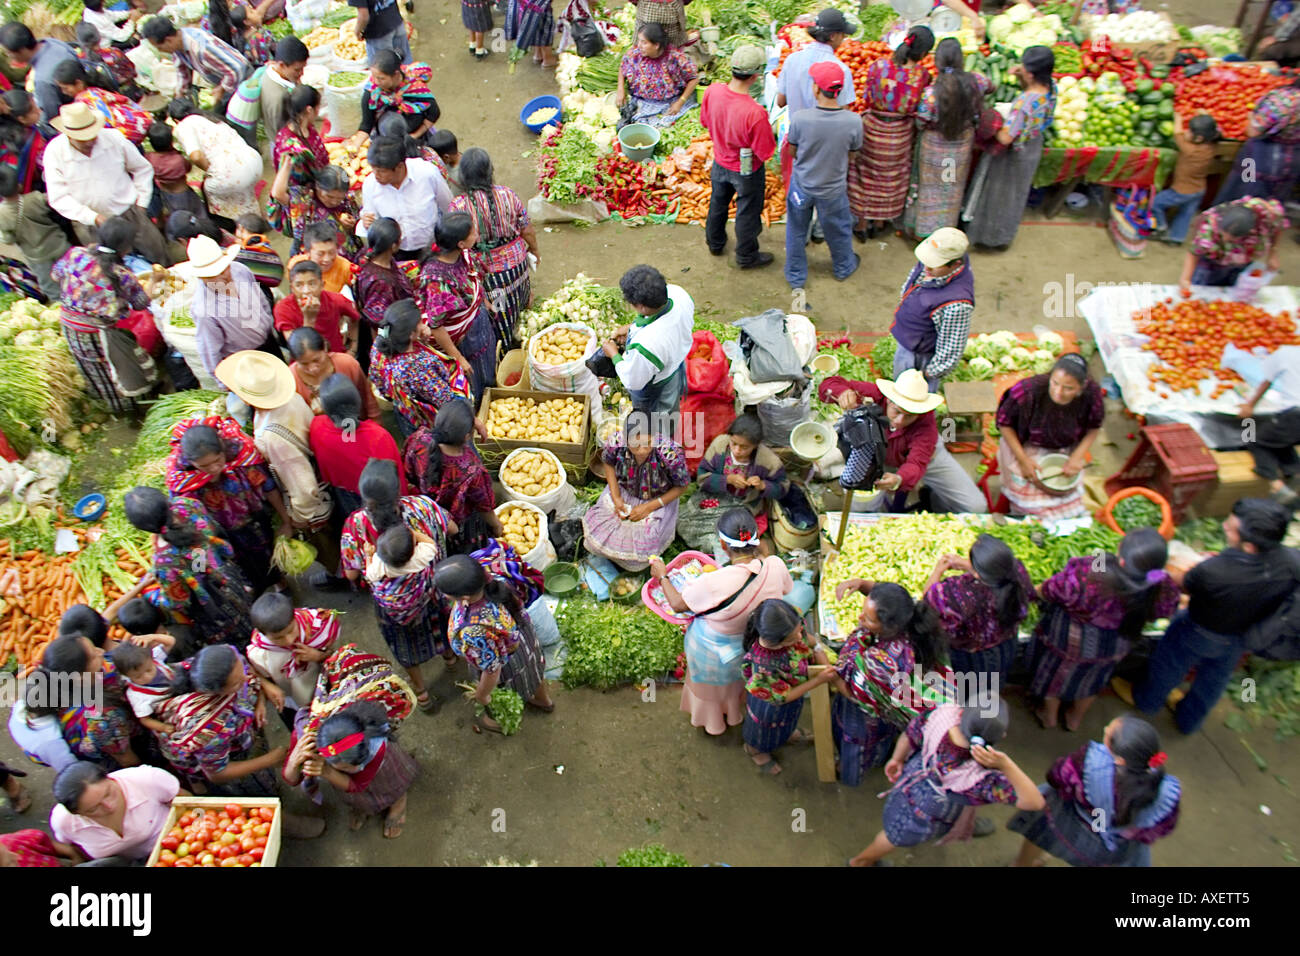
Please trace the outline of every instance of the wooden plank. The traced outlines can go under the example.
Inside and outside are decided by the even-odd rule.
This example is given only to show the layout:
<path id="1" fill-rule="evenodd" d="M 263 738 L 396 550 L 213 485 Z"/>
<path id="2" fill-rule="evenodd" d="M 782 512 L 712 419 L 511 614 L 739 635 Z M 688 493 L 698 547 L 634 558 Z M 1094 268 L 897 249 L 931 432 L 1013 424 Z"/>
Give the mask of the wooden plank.
<path id="1" fill-rule="evenodd" d="M 830 691 L 827 684 L 819 684 L 809 694 L 812 704 L 814 745 L 819 782 L 836 783 L 835 760 L 830 703 Z M 809 669 L 809 675 L 813 676 L 825 669 L 825 665 L 812 665 Z"/>
<path id="2" fill-rule="evenodd" d="M 995 384 L 991 379 L 987 381 L 949 382 L 944 384 L 943 391 L 949 412 L 959 415 L 978 414 L 997 411 L 998 399 Z"/>

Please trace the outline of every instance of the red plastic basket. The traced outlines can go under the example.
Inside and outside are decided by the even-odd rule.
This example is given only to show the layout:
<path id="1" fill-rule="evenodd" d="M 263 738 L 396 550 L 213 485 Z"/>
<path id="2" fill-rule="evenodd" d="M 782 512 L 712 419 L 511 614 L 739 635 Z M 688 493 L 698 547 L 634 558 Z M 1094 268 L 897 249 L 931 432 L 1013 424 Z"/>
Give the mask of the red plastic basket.
<path id="1" fill-rule="evenodd" d="M 1199 435 L 1189 425 L 1179 424 L 1144 426 L 1140 429 L 1140 441 L 1123 468 L 1106 481 L 1105 489 L 1111 495 L 1124 488 L 1141 485 L 1159 492 L 1170 504 L 1174 522 L 1181 521 L 1192 502 L 1218 482 L 1218 465 Z"/>

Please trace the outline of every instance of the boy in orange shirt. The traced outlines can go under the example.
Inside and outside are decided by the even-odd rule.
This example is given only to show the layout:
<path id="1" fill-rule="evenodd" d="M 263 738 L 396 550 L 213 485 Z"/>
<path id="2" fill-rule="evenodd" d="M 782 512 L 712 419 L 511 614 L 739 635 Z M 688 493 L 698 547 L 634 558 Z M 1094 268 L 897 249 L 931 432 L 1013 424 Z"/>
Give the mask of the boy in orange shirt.
<path id="1" fill-rule="evenodd" d="M 351 262 L 339 255 L 339 241 L 337 226 L 334 222 L 318 222 L 308 225 L 303 232 L 303 244 L 304 252 L 290 259 L 288 263 L 289 270 L 298 262 L 313 261 L 320 267 L 324 288 L 328 291 L 353 299 L 351 286 L 356 268 Z"/>
<path id="2" fill-rule="evenodd" d="M 1179 152 L 1170 186 L 1155 195 L 1151 209 L 1159 231 L 1158 237 L 1171 244 L 1183 244 L 1204 195 L 1208 173 L 1215 157 L 1215 143 L 1220 139 L 1220 132 L 1214 119 L 1207 113 L 1192 118 L 1184 132 L 1182 117 L 1175 115 L 1174 139 Z"/>

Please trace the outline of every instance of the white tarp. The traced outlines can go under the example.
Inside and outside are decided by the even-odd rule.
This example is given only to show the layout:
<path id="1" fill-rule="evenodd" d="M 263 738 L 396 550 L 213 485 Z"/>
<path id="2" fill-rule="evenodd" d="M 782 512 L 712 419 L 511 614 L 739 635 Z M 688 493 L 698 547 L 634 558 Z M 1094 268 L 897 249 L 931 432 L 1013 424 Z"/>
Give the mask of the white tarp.
<path id="1" fill-rule="evenodd" d="M 1171 392 L 1164 384 L 1152 392 L 1149 370 L 1160 362 L 1156 355 L 1145 348 L 1146 338 L 1137 331 L 1133 315 L 1170 297 L 1181 302 L 1178 286 L 1146 284 L 1116 285 L 1094 289 L 1077 307 L 1091 329 L 1104 365 L 1121 389 L 1126 407 L 1136 414 L 1192 423 L 1198 415 L 1225 414 L 1234 415 L 1248 395 L 1237 391 L 1225 392 L 1217 398 L 1210 398 L 1217 382 L 1213 378 L 1199 383 L 1199 389 Z M 1289 312 L 1294 316 L 1300 301 L 1300 288 L 1270 285 L 1259 292 L 1251 304 L 1273 313 Z M 1207 300 L 1230 299 L 1230 289 L 1193 286 L 1193 298 Z M 1282 410 L 1286 403 L 1267 393 L 1256 409 L 1262 413 L 1274 413 Z M 1168 398 L 1161 398 L 1161 391 L 1169 394 Z"/>

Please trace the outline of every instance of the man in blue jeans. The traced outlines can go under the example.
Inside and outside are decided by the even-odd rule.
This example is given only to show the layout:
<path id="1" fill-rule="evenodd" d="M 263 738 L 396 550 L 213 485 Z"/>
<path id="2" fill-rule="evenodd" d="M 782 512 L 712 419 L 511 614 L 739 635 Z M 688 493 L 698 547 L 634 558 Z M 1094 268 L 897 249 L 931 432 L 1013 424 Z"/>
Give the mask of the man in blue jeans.
<path id="1" fill-rule="evenodd" d="M 1223 526 L 1229 547 L 1189 570 L 1182 584 L 1190 599 L 1188 607 L 1176 615 L 1150 660 L 1145 681 L 1134 692 L 1134 704 L 1145 713 L 1154 713 L 1194 667 L 1196 672 L 1189 691 L 1175 709 L 1175 723 L 1184 734 L 1195 733 L 1224 692 L 1243 652 L 1242 636 L 1249 627 L 1269 617 L 1300 582 L 1280 546 L 1291 515 L 1280 503 L 1267 499 L 1239 499 Z"/>
<path id="2" fill-rule="evenodd" d="M 828 62 L 814 63 L 809 72 L 816 97 L 816 108 L 795 112 L 791 117 L 787 139 L 794 156 L 787 198 L 786 250 L 785 276 L 796 296 L 801 296 L 807 277 L 806 238 L 814 210 L 820 219 L 831 255 L 834 277 L 841 282 L 856 271 L 861 259 L 852 249 L 852 219 L 846 191 L 848 155 L 862 147 L 863 129 L 861 118 L 838 105 L 837 98 L 844 85 L 844 75 L 839 65 Z"/>
<path id="3" fill-rule="evenodd" d="M 379 51 L 390 49 L 398 54 L 403 64 L 411 63 L 412 56 L 406 31 L 406 24 L 402 17 L 396 0 L 348 0 L 348 5 L 357 9 L 357 18 L 355 28 L 357 38 L 365 41 L 368 60 L 372 65 Z"/>

